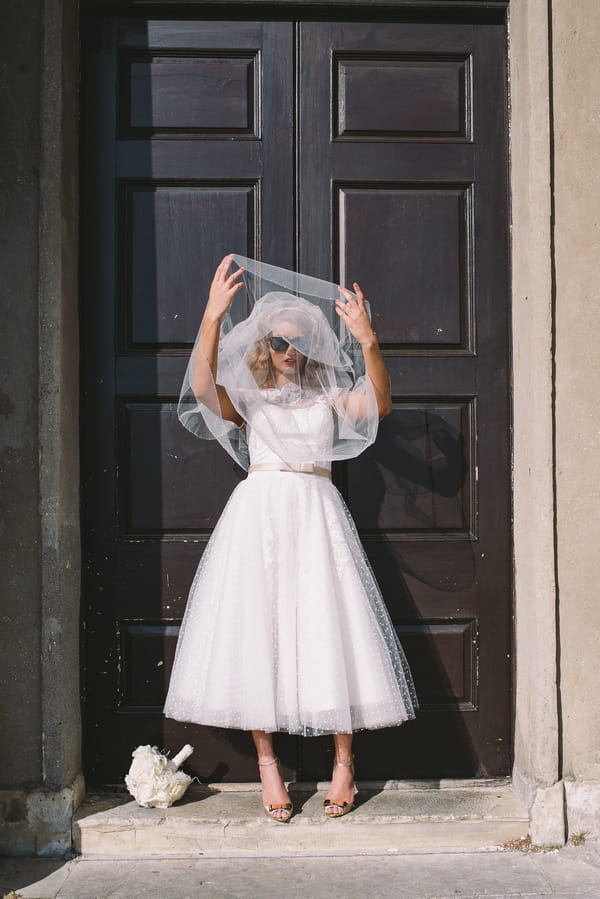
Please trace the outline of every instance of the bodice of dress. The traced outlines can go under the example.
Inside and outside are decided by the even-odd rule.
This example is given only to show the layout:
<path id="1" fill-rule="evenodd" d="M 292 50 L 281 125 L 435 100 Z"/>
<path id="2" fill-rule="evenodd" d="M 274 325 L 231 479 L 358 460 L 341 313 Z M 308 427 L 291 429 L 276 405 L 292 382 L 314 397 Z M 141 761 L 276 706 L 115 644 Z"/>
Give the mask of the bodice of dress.
<path id="1" fill-rule="evenodd" d="M 276 464 L 282 462 L 311 462 L 323 468 L 331 469 L 331 462 L 326 460 L 333 441 L 334 429 L 333 413 L 327 401 L 322 397 L 311 403 L 298 403 L 280 402 L 280 390 L 264 390 L 266 402 L 255 411 L 247 427 L 248 446 L 251 464 Z M 307 456 L 299 460 L 298 453 Z"/>

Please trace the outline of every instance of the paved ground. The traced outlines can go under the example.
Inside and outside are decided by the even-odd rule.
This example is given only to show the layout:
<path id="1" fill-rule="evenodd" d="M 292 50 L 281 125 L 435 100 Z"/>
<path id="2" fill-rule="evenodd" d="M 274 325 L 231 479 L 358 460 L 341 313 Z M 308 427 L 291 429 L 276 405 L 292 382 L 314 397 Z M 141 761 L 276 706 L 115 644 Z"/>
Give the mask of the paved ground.
<path id="1" fill-rule="evenodd" d="M 402 899 L 492 899 L 523 897 L 530 899 L 600 899 L 600 844 L 595 841 L 543 853 L 519 850 L 390 853 L 373 855 L 345 855 L 290 857 L 216 857 L 131 860 L 124 858 L 107 860 L 76 858 L 68 862 L 37 859 L 0 859 L 0 893 L 5 897 L 28 899 L 192 899 L 208 897 L 283 897 L 287 899 L 354 899 L 376 899 L 381 896 Z"/>

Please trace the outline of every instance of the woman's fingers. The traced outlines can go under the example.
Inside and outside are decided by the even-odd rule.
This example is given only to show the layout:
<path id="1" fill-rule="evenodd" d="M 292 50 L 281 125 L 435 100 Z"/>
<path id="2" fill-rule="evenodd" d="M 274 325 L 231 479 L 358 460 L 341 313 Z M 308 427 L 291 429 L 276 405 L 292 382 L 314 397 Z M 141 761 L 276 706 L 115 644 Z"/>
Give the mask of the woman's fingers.
<path id="1" fill-rule="evenodd" d="M 345 299 L 340 302 L 344 302 L 351 304 L 354 308 L 365 309 L 365 297 L 362 290 L 357 282 L 353 282 L 355 293 L 352 292 L 341 286 L 337 287 Z"/>
<path id="2" fill-rule="evenodd" d="M 244 269 L 238 269 L 232 274 L 228 274 L 229 270 L 234 258 L 233 254 L 229 254 L 223 258 L 217 267 L 215 274 L 215 278 L 221 281 L 225 281 L 234 276 L 239 274 Z"/>
<path id="3" fill-rule="evenodd" d="M 222 259 L 217 269 L 220 275 L 224 275 L 229 268 L 233 259 L 233 255 L 229 254 Z"/>
<path id="4" fill-rule="evenodd" d="M 338 289 L 343 296 L 347 301 L 354 301 L 355 303 L 356 299 L 355 296 L 348 290 L 342 286 L 338 286 Z"/>
<path id="5" fill-rule="evenodd" d="M 241 279 L 244 269 L 240 268 L 230 273 L 230 267 L 234 259 L 233 253 L 223 258 L 216 268 L 209 293 L 208 304 L 207 308 L 220 319 L 228 310 L 236 293 L 240 290 L 244 283 Z"/>
<path id="6" fill-rule="evenodd" d="M 244 270 L 243 268 L 239 268 L 228 276 L 227 281 L 232 283 L 232 284 L 243 274 Z"/>
<path id="7" fill-rule="evenodd" d="M 231 263 L 231 256 L 225 256 L 218 265 L 215 271 L 213 279 L 213 285 L 218 285 L 224 281 L 226 277 L 226 273 L 228 268 Z"/>
<path id="8" fill-rule="evenodd" d="M 339 288 L 343 296 L 336 300 L 336 307 L 339 313 L 345 317 L 352 315 L 358 308 L 357 301 L 355 297 L 350 292 L 343 289 Z"/>
<path id="9" fill-rule="evenodd" d="M 339 304 L 339 312 L 351 318 L 359 318 L 366 315 L 365 297 L 358 283 L 354 282 L 354 287 L 356 291 L 356 296 L 346 289 L 340 286 L 339 289 L 343 298 L 336 300 L 336 304 Z"/>
<path id="10" fill-rule="evenodd" d="M 227 291 L 233 290 L 235 293 L 244 283 L 239 280 L 244 272 L 244 268 L 239 268 L 232 272 L 228 272 L 233 261 L 233 254 L 229 254 L 223 258 L 217 267 L 213 281 L 214 286 Z"/>
<path id="11" fill-rule="evenodd" d="M 353 285 L 360 304 L 364 305 L 365 301 L 365 297 L 361 288 L 358 282 L 354 282 Z"/>
<path id="12" fill-rule="evenodd" d="M 352 282 L 356 295 L 339 285 L 340 298 L 336 300 L 336 311 L 356 340 L 360 342 L 370 340 L 373 334 L 366 305 L 366 300 L 358 282 Z"/>

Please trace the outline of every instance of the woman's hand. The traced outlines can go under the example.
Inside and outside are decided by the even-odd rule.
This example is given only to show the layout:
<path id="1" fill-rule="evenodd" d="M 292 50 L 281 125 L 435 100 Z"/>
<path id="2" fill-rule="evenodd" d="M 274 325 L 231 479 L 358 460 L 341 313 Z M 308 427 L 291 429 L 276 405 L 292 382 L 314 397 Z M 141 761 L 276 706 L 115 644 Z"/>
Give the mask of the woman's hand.
<path id="1" fill-rule="evenodd" d="M 389 374 L 376 336 L 371 325 L 363 293 L 358 283 L 354 282 L 353 286 L 356 292 L 356 297 L 344 288 L 338 287 L 342 296 L 336 301 L 336 310 L 341 318 L 346 324 L 351 333 L 361 346 L 364 357 L 366 373 L 374 389 L 379 417 L 387 415 L 392 409 L 392 403 Z M 346 410 L 357 419 L 369 413 L 365 396 L 354 396 L 350 393 L 346 399 Z"/>
<path id="2" fill-rule="evenodd" d="M 377 340 L 371 324 L 365 303 L 365 297 L 358 283 L 354 281 L 353 286 L 356 293 L 356 297 L 348 290 L 340 286 L 338 288 L 342 296 L 336 300 L 336 310 L 340 318 L 344 321 L 354 338 L 362 345 L 373 343 Z"/>
<path id="3" fill-rule="evenodd" d="M 231 274 L 229 272 L 233 258 L 231 254 L 223 258 L 216 270 L 213 278 L 205 311 L 205 320 L 216 322 L 220 323 L 232 304 L 236 292 L 243 286 L 243 282 L 239 280 L 245 269 L 240 268 Z"/>
<path id="4" fill-rule="evenodd" d="M 243 282 L 239 280 L 243 272 L 241 268 L 229 274 L 234 255 L 230 254 L 223 259 L 215 271 L 201 327 L 199 340 L 192 359 L 191 387 L 197 399 L 215 414 L 238 425 L 242 425 L 242 419 L 223 386 L 217 383 L 218 355 L 221 321 L 229 309 L 237 291 L 243 286 Z"/>

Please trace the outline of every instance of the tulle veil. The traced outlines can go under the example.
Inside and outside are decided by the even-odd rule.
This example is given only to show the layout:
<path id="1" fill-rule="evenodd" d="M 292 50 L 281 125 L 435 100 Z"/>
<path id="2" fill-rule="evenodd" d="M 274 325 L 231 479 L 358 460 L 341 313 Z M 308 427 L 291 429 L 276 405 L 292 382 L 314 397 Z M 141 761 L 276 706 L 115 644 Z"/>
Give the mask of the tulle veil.
<path id="1" fill-rule="evenodd" d="M 335 301 L 341 297 L 338 285 L 235 254 L 233 258 L 234 267 L 243 268 L 243 288 L 239 290 L 222 324 L 216 384 L 196 339 L 183 382 L 178 407 L 179 420 L 190 432 L 203 439 L 216 439 L 240 466 L 247 469 L 249 464 L 247 441 L 248 427 L 254 428 L 282 461 L 292 464 L 318 461 L 322 463 L 355 457 L 375 440 L 378 423 L 377 403 L 372 385 L 366 373 L 361 348 L 335 310 Z M 333 439 L 325 445 L 298 426 L 295 410 L 319 403 L 329 406 L 334 422 Z M 283 389 L 274 386 L 268 342 L 272 346 L 293 348 L 302 360 L 295 367 L 291 365 Z M 243 420 L 241 427 L 222 417 L 216 385 L 224 387 L 233 405 Z M 278 351 L 285 360 L 285 348 Z"/>

